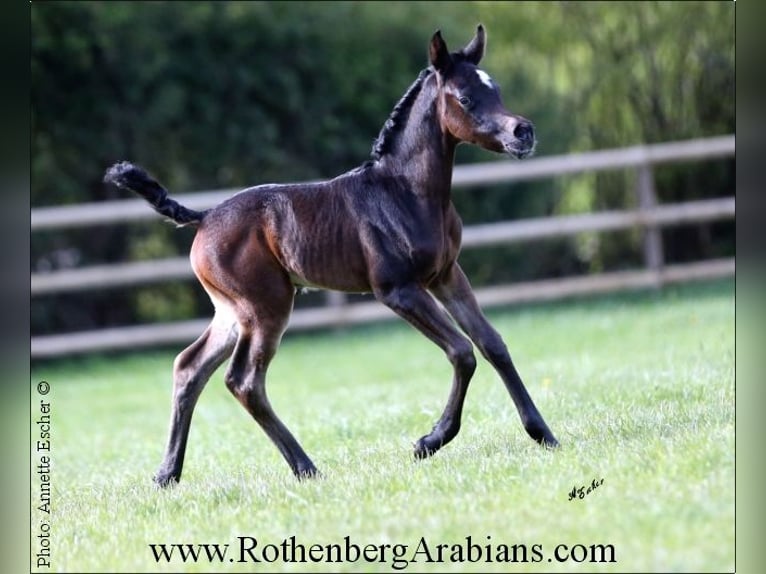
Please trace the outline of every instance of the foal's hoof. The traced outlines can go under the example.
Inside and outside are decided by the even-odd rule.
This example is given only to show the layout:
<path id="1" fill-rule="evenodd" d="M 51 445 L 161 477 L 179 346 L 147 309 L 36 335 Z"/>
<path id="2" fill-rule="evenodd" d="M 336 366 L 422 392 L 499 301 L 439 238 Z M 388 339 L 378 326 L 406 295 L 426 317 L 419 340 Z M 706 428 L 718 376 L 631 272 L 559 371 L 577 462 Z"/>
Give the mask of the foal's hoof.
<path id="1" fill-rule="evenodd" d="M 549 436 L 542 439 L 543 440 L 538 441 L 541 446 L 548 449 L 554 449 L 559 448 L 560 444 L 556 438 L 551 434 Z"/>
<path id="2" fill-rule="evenodd" d="M 540 425 L 530 425 L 526 427 L 527 433 L 537 442 L 543 447 L 552 449 L 558 447 L 559 443 L 558 441 L 544 423 Z"/>
<path id="3" fill-rule="evenodd" d="M 159 473 L 153 476 L 153 482 L 158 486 L 162 488 L 166 488 L 174 486 L 179 482 L 180 477 L 176 476 L 172 474 Z"/>
<path id="4" fill-rule="evenodd" d="M 437 452 L 442 445 L 440 442 L 435 441 L 428 436 L 424 436 L 418 440 L 414 446 L 414 455 L 416 459 L 420 460 L 428 458 Z"/>
<path id="5" fill-rule="evenodd" d="M 315 478 L 319 478 L 322 476 L 317 469 L 312 465 L 309 467 L 305 467 L 294 470 L 294 474 L 299 481 Z"/>

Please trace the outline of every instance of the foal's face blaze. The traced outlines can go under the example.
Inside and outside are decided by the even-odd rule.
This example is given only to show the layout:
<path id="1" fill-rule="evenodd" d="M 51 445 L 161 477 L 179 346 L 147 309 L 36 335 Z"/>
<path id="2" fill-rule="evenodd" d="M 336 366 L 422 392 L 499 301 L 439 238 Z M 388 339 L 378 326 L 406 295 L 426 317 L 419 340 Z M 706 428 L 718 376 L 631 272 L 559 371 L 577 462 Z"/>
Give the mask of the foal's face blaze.
<path id="1" fill-rule="evenodd" d="M 506 153 L 520 160 L 533 154 L 536 143 L 534 128 L 531 122 L 524 117 L 510 113 L 503 105 L 499 89 L 488 73 L 477 67 L 485 49 L 485 32 L 480 26 L 474 38 L 462 51 L 450 54 L 440 34 L 434 34 L 430 48 L 431 62 L 440 77 L 441 93 L 439 97 L 442 110 L 442 128 L 458 141 L 468 142 L 498 153 Z"/>

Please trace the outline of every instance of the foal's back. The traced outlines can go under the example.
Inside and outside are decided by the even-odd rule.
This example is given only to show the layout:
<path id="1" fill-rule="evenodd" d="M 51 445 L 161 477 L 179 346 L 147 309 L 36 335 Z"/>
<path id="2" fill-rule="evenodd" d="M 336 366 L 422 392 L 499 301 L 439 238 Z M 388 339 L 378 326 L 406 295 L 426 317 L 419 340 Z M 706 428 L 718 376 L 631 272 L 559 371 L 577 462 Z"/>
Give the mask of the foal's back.
<path id="1" fill-rule="evenodd" d="M 295 287 L 318 287 L 350 292 L 370 292 L 377 283 L 403 278 L 425 283 L 456 257 L 460 239 L 460 221 L 453 207 L 418 199 L 406 180 L 392 176 L 378 166 L 364 166 L 325 182 L 302 184 L 262 185 L 243 190 L 205 214 L 192 249 L 192 263 L 203 285 L 217 285 L 223 279 L 235 281 L 245 273 L 245 282 L 264 280 L 257 268 L 279 266 Z"/>

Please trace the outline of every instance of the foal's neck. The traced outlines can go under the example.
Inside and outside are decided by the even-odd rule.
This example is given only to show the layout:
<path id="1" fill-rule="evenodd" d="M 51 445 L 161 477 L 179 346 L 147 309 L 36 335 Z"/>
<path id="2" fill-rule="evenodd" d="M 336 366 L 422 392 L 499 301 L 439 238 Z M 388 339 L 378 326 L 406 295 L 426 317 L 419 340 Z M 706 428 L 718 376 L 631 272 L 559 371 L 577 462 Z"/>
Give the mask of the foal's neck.
<path id="1" fill-rule="evenodd" d="M 437 79 L 432 76 L 425 80 L 423 87 L 413 105 L 405 126 L 399 135 L 391 152 L 382 159 L 389 171 L 394 175 L 403 176 L 411 185 L 414 193 L 420 197 L 449 203 L 455 152 L 455 143 L 449 136 L 443 133 L 439 120 Z"/>

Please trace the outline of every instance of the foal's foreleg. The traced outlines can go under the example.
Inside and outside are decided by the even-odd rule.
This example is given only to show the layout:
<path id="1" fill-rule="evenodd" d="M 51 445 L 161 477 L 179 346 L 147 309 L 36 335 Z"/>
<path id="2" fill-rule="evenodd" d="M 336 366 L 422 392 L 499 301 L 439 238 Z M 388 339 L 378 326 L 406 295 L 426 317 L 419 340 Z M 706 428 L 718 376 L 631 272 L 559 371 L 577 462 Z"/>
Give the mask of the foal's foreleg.
<path id="1" fill-rule="evenodd" d="M 453 439 L 459 432 L 463 405 L 470 380 L 476 367 L 472 344 L 455 328 L 449 318 L 437 305 L 431 296 L 423 289 L 415 284 L 394 288 L 385 292 L 376 292 L 376 297 L 405 319 L 440 347 L 446 354 L 454 369 L 453 382 L 445 408 L 442 415 L 431 432 L 418 440 L 415 446 L 415 456 L 420 459 L 430 456 Z"/>
<path id="2" fill-rule="evenodd" d="M 162 463 L 154 478 L 155 482 L 161 486 L 165 486 L 180 479 L 193 411 L 200 394 L 212 374 L 229 355 L 233 349 L 236 336 L 233 324 L 215 318 L 202 335 L 191 345 L 178 355 L 174 363 L 174 384 L 169 438 Z"/>
<path id="3" fill-rule="evenodd" d="M 525 429 L 532 438 L 544 446 L 557 447 L 558 442 L 548 427 L 528 393 L 512 361 L 505 344 L 501 337 L 484 316 L 477 302 L 467 279 L 459 265 L 455 263 L 444 281 L 433 286 L 431 290 L 480 350 L 483 355 L 493 366 L 501 377 L 516 406 Z"/>

